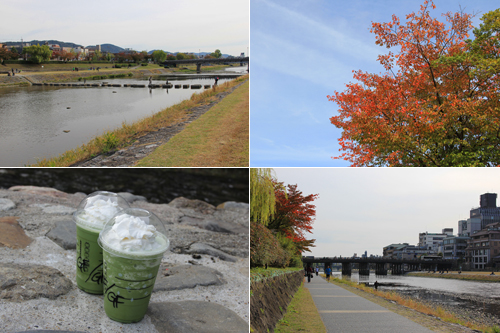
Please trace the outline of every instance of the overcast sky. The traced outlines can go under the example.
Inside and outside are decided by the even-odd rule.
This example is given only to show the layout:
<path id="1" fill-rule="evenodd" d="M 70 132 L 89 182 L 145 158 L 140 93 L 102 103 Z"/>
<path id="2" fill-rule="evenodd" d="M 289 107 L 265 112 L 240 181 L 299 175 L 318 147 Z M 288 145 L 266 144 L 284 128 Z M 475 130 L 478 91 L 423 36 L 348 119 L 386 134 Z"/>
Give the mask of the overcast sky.
<path id="1" fill-rule="evenodd" d="M 284 166 L 348 166 L 348 162 L 330 158 L 340 155 L 338 141 L 342 131 L 330 123 L 329 118 L 336 114 L 338 104 L 328 101 L 327 96 L 345 90 L 345 84 L 354 81 L 352 70 L 362 70 L 371 73 L 382 73 L 384 69 L 377 61 L 377 56 L 388 52 L 387 48 L 375 45 L 375 35 L 369 32 L 372 22 L 390 22 L 392 14 L 396 14 L 404 23 L 406 14 L 419 11 L 422 0 L 308 0 L 250 0 L 251 8 L 250 16 L 252 57 L 251 62 L 251 165 L 263 167 Z M 432 16 L 443 20 L 440 13 L 460 11 L 460 6 L 467 13 L 480 12 L 473 20 L 474 27 L 479 25 L 482 14 L 500 7 L 500 2 L 489 0 L 435 0 L 436 10 L 432 10 Z"/>
<path id="2" fill-rule="evenodd" d="M 80 44 L 85 46 L 109 43 L 125 48 L 131 48 L 138 51 L 160 49 L 171 52 L 213 52 L 219 48 L 223 54 L 239 56 L 243 51 L 246 55 L 249 44 L 249 0 L 218 0 L 214 1 L 196 0 L 183 1 L 173 0 L 143 0 L 139 1 L 121 0 L 92 0 L 80 1 L 46 0 L 2 0 L 0 4 L 1 9 L 0 30 L 0 41 L 12 41 L 47 40 L 51 39 Z"/>
<path id="3" fill-rule="evenodd" d="M 312 254 L 306 252 L 305 255 L 324 256 L 351 256 L 355 253 L 361 255 L 366 250 L 368 254 L 381 255 L 383 247 L 393 243 L 408 243 L 414 245 L 418 244 L 418 233 L 423 232 L 440 233 L 444 228 L 451 227 L 457 235 L 459 219 L 468 219 L 470 208 L 479 207 L 480 195 L 484 193 L 500 193 L 500 168 L 274 168 L 277 179 L 287 184 L 297 184 L 297 188 L 302 191 L 304 195 L 319 194 L 319 198 L 312 203 L 316 205 L 316 220 L 313 226 L 313 234 L 307 234 L 306 239 L 316 239 L 316 247 L 312 248 Z"/>

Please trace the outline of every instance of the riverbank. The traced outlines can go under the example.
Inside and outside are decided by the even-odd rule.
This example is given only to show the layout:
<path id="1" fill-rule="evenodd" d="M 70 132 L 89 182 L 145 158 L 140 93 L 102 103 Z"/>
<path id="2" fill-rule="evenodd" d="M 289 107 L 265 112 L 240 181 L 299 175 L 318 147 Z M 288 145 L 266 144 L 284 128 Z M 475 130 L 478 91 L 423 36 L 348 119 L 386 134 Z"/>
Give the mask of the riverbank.
<path id="1" fill-rule="evenodd" d="M 354 282 L 338 279 L 332 279 L 331 282 L 337 285 L 369 300 L 386 308 L 436 332 L 474 332 L 474 330 L 484 332 L 499 332 L 498 328 L 499 324 L 498 319 L 490 315 L 484 313 L 481 309 L 456 306 L 442 304 L 438 305 L 405 295 L 401 295 L 397 292 L 376 290 L 363 284 L 358 284 Z M 466 297 L 478 298 L 470 295 L 465 296 L 461 295 L 462 297 Z M 444 295 L 452 293 L 440 293 Z M 457 293 L 453 296 L 459 296 Z"/>
<path id="2" fill-rule="evenodd" d="M 147 156 L 158 147 L 167 142 L 183 129 L 185 125 L 193 121 L 202 114 L 218 103 L 225 103 L 225 97 L 231 93 L 235 88 L 248 80 L 248 75 L 219 85 L 214 89 L 210 89 L 198 94 L 193 94 L 191 98 L 132 124 L 123 123 L 122 127 L 108 132 L 75 149 L 66 152 L 54 158 L 45 158 L 30 166 L 40 167 L 93 166 L 131 166 L 141 159 Z M 222 161 L 222 166 L 229 166 L 230 162 Z M 233 166 L 248 166 L 248 160 L 245 165 L 230 165 Z M 248 126 L 248 118 L 237 122 L 245 121 Z M 248 158 L 248 144 L 245 149 Z M 231 160 L 231 155 L 225 157 Z M 181 166 L 193 166 L 191 165 L 177 165 Z"/>
<path id="3" fill-rule="evenodd" d="M 143 66 L 135 64 L 130 67 L 124 65 L 120 68 L 112 68 L 112 64 L 108 63 L 82 64 L 53 64 L 52 63 L 39 65 L 29 64 L 12 64 L 0 65 L 0 87 L 22 86 L 34 83 L 61 82 L 75 81 L 81 78 L 85 78 L 90 79 L 96 76 L 106 76 L 120 74 L 130 75 L 135 78 L 146 77 L 153 75 L 166 75 L 189 74 L 196 73 L 196 64 L 175 68 L 165 68 L 158 65 L 150 64 Z M 202 66 L 202 73 L 216 73 L 232 66 L 230 65 L 216 65 L 212 66 Z M 6 72 L 13 70 L 21 71 L 14 76 L 8 76 Z M 79 67 L 78 71 L 73 70 L 74 67 Z M 91 69 L 100 67 L 100 70 Z"/>
<path id="4" fill-rule="evenodd" d="M 443 273 L 435 272 L 437 273 L 419 272 L 410 272 L 405 275 L 419 277 L 427 277 L 438 278 L 451 279 L 466 280 L 475 281 L 496 282 L 500 282 L 500 273 L 497 272 L 494 276 L 491 272 L 485 272 L 463 271 L 460 272 L 456 271 L 448 271 L 450 272 Z"/>

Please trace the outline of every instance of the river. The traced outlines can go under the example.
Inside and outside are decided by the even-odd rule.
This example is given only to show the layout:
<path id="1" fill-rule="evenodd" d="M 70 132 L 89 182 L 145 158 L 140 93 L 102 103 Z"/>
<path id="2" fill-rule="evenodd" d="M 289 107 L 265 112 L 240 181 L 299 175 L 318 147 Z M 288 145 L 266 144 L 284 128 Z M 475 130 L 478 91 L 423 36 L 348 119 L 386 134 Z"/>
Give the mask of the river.
<path id="1" fill-rule="evenodd" d="M 450 279 L 419 277 L 400 275 L 388 275 L 384 276 L 372 274 L 369 276 L 361 276 L 357 273 L 353 273 L 349 280 L 363 283 L 368 282 L 371 286 L 376 281 L 383 285 L 378 290 L 394 291 L 403 295 L 428 302 L 432 304 L 441 306 L 455 313 L 462 313 L 464 309 L 478 313 L 486 314 L 491 322 L 497 325 L 500 323 L 500 292 L 499 283 L 495 282 L 482 282 Z M 333 272 L 333 276 L 340 278 L 342 274 L 339 272 Z"/>
<path id="2" fill-rule="evenodd" d="M 189 98 L 194 93 L 201 93 L 204 89 L 195 90 L 187 89 L 161 89 L 110 87 L 75 87 L 29 86 L 27 87 L 8 87 L 0 89 L 0 166 L 5 167 L 22 166 L 35 163 L 39 159 L 53 157 L 80 146 L 94 137 L 119 127 L 125 122 L 130 124 Z M 215 79 L 190 78 L 169 79 L 169 83 L 212 85 Z M 103 81 L 118 84 L 147 84 L 147 81 L 131 79 L 87 80 L 87 83 L 99 83 Z M 165 76 L 155 76 L 152 84 L 165 84 Z M 241 67 L 230 67 L 234 71 L 242 71 Z M 220 78 L 219 84 L 231 79 Z"/>

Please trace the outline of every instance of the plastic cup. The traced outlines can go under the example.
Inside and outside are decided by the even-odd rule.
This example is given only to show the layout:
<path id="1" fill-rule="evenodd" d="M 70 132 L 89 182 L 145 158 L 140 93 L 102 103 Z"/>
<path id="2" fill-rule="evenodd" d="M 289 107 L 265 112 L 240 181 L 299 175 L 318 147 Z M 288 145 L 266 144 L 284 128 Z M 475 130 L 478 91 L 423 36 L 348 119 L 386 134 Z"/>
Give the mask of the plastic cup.
<path id="1" fill-rule="evenodd" d="M 99 243 L 103 249 L 104 297 L 104 307 L 106 314 L 110 319 L 123 323 L 132 323 L 141 321 L 146 313 L 163 254 L 168 249 L 169 241 L 166 236 L 157 231 L 154 232 L 155 240 L 160 246 L 152 251 L 121 251 L 111 246 L 105 237 L 114 225 L 116 217 L 123 215 L 138 217 L 149 225 L 160 221 L 155 215 L 145 210 L 136 208 L 129 208 L 119 213 L 108 222 L 100 234 Z"/>
<path id="2" fill-rule="evenodd" d="M 113 216 L 117 212 L 129 207 L 125 199 L 112 192 L 99 191 L 91 194 L 82 201 L 73 215 L 73 219 L 77 226 L 77 243 L 76 280 L 78 288 L 88 293 L 95 294 L 103 294 L 103 272 L 102 268 L 103 258 L 102 250 L 98 243 L 99 233 L 104 226 L 105 222 Z M 90 216 L 86 213 L 86 209 L 90 209 L 94 206 L 98 200 L 110 200 L 117 204 L 115 212 L 106 218 L 106 214 L 101 215 L 99 220 Z"/>

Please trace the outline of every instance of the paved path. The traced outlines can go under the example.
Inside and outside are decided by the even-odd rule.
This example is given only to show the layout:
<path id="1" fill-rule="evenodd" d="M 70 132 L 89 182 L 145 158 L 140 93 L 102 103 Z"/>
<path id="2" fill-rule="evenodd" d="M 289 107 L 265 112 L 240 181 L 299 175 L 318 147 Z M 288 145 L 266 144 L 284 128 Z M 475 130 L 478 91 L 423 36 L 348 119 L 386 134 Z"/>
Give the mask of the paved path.
<path id="1" fill-rule="evenodd" d="M 433 332 L 428 329 L 410 320 L 374 303 L 331 283 L 326 282 L 324 279 L 318 276 L 314 276 L 310 283 L 305 282 L 305 286 L 309 289 L 314 301 L 328 332 L 345 333 L 361 333 L 366 332 L 375 333 L 379 332 L 390 333 L 396 333 L 405 332 L 418 333 Z"/>

